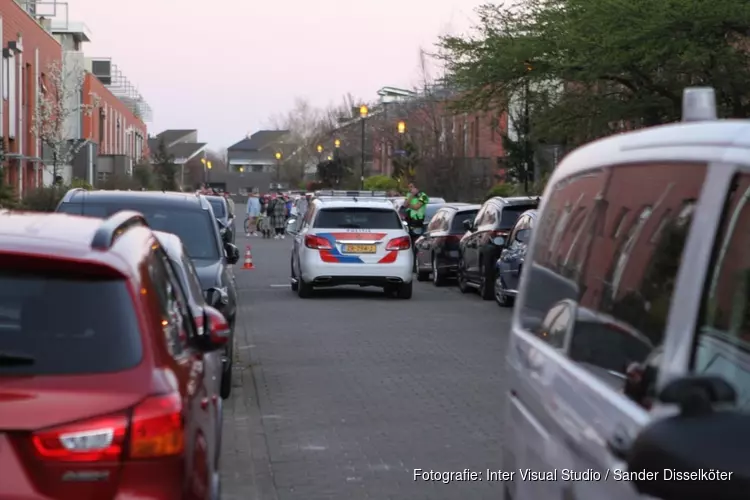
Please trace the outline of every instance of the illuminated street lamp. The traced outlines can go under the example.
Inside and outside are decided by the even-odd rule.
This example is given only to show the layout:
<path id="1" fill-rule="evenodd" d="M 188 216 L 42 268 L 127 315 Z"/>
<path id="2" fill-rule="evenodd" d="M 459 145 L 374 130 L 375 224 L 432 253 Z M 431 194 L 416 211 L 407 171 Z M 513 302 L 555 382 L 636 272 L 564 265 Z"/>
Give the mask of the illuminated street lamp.
<path id="1" fill-rule="evenodd" d="M 275 155 L 276 161 L 277 159 L 276 179 L 277 189 L 280 182 L 280 173 L 281 167 L 282 153 L 280 152 L 276 152 Z"/>
<path id="2" fill-rule="evenodd" d="M 366 126 L 365 122 L 369 111 L 366 105 L 360 106 L 361 126 L 361 190 L 364 190 L 365 170 L 365 138 Z"/>
<path id="3" fill-rule="evenodd" d="M 335 148 L 340 148 L 341 144 L 341 143 L 340 139 L 335 139 L 334 144 Z"/>
<path id="4" fill-rule="evenodd" d="M 328 155 L 327 158 L 328 161 L 332 161 L 333 159 L 334 158 L 330 155 Z"/>
<path id="5" fill-rule="evenodd" d="M 406 125 L 404 121 L 399 121 L 397 127 L 398 133 L 403 135 L 405 133 L 406 129 Z"/>

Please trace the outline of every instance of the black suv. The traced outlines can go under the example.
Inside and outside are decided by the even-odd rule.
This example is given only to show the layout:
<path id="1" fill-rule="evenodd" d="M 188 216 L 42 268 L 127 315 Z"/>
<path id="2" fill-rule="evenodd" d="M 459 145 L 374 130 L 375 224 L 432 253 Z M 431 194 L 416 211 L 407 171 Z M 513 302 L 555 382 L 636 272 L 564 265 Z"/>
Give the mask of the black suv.
<path id="1" fill-rule="evenodd" d="M 458 267 L 458 285 L 461 291 L 465 293 L 473 289 L 477 289 L 484 300 L 493 300 L 495 296 L 494 292 L 496 263 L 505 245 L 505 240 L 518 219 L 525 211 L 537 208 L 541 199 L 537 197 L 493 197 L 486 201 L 482 206 L 473 222 L 467 221 L 464 224 L 466 231 L 459 244 Z"/>
<path id="2" fill-rule="evenodd" d="M 57 212 L 101 218 L 106 218 L 121 210 L 132 210 L 142 213 L 153 230 L 167 232 L 179 236 L 195 266 L 203 290 L 219 289 L 226 297 L 219 309 L 225 316 L 232 330 L 232 337 L 228 343 L 225 354 L 223 376 L 228 379 L 222 386 L 223 397 L 228 397 L 231 386 L 231 369 L 234 340 L 233 335 L 237 309 L 237 296 L 235 279 L 231 266 L 239 260 L 239 250 L 234 244 L 223 242 L 211 205 L 204 196 L 190 193 L 127 191 L 89 191 L 78 188 L 67 192 L 57 208 Z"/>

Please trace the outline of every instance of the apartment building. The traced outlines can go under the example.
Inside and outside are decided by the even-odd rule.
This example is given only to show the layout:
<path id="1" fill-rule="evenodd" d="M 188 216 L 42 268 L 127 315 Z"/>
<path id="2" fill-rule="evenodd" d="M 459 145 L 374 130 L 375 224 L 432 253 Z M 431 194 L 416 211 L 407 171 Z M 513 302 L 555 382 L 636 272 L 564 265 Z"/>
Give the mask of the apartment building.
<path id="1" fill-rule="evenodd" d="M 0 37 L 2 41 L 2 63 L 0 67 L 0 92 L 2 99 L 0 110 L 0 136 L 5 159 L 3 172 L 4 180 L 14 187 L 18 195 L 22 197 L 26 191 L 42 185 L 43 168 L 41 146 L 32 133 L 32 125 L 46 68 L 54 61 L 60 62 L 62 57 L 62 46 L 42 25 L 34 14 L 36 3 L 10 0 L 0 0 Z"/>
<path id="2" fill-rule="evenodd" d="M 130 176 L 136 164 L 148 156 L 146 119 L 150 119 L 150 108 L 137 90 L 109 58 L 86 58 L 82 50 L 84 44 L 91 41 L 90 32 L 84 24 L 65 20 L 51 23 L 50 29 L 62 45 L 66 79 L 70 79 L 69 87 L 80 87 L 80 93 L 70 97 L 79 100 L 70 104 L 69 109 L 77 110 L 69 118 L 70 139 L 76 143 L 74 156 L 64 176 L 83 179 L 95 186 L 105 182 L 114 176 Z"/>

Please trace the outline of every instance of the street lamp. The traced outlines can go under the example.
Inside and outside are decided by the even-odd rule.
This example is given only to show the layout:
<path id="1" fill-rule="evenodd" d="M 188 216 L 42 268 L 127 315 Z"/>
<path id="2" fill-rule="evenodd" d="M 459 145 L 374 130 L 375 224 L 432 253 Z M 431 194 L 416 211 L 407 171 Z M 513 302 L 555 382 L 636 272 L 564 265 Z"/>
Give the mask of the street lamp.
<path id="1" fill-rule="evenodd" d="M 398 133 L 402 135 L 405 133 L 406 129 L 406 125 L 404 121 L 399 121 L 397 127 Z"/>
<path id="2" fill-rule="evenodd" d="M 335 148 L 340 148 L 341 144 L 341 143 L 340 139 L 335 139 L 334 144 Z"/>
<path id="3" fill-rule="evenodd" d="M 275 157 L 277 161 L 276 179 L 277 189 L 278 189 L 280 182 L 280 171 L 281 167 L 282 153 L 280 152 L 275 152 Z"/>
<path id="4" fill-rule="evenodd" d="M 323 151 L 323 147 L 322 145 L 318 145 L 317 147 L 317 151 L 320 155 Z"/>
<path id="5" fill-rule="evenodd" d="M 360 107 L 361 125 L 361 190 L 364 190 L 365 170 L 365 131 L 366 133 L 365 122 L 369 111 L 367 105 L 363 105 Z"/>
<path id="6" fill-rule="evenodd" d="M 334 158 L 330 155 L 328 155 L 327 158 L 328 161 L 332 161 L 333 159 Z"/>

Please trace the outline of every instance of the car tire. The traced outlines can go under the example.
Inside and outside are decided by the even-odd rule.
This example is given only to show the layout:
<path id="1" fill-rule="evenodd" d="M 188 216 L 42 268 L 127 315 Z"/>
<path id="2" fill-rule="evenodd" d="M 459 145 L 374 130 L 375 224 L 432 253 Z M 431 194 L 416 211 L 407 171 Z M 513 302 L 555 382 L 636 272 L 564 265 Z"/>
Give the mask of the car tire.
<path id="1" fill-rule="evenodd" d="M 463 260 L 459 261 L 457 277 L 458 281 L 458 287 L 462 294 L 469 293 L 471 290 L 466 279 L 464 271 L 464 264 Z"/>
<path id="2" fill-rule="evenodd" d="M 396 295 L 398 299 L 411 299 L 413 294 L 413 282 L 405 283 L 399 285 Z"/>
<path id="3" fill-rule="evenodd" d="M 227 399 L 231 396 L 232 384 L 232 365 L 231 360 L 227 365 L 227 369 L 222 372 L 222 375 L 220 387 L 220 395 L 222 399 Z"/>
<path id="4" fill-rule="evenodd" d="M 298 281 L 297 293 L 299 297 L 304 299 L 309 298 L 313 295 L 313 286 L 307 283 L 299 276 Z"/>
<path id="5" fill-rule="evenodd" d="M 512 297 L 510 297 L 503 292 L 504 286 L 502 280 L 499 276 L 495 280 L 495 284 L 494 288 L 495 294 L 495 299 L 500 307 L 512 307 L 514 302 Z"/>
<path id="6" fill-rule="evenodd" d="M 446 281 L 446 277 L 439 269 L 436 255 L 433 255 L 432 260 L 432 281 L 434 286 L 439 287 L 445 285 Z"/>
<path id="7" fill-rule="evenodd" d="M 291 264 L 291 273 L 290 271 L 291 279 L 291 289 L 293 292 L 297 292 L 299 287 L 299 282 L 298 277 L 297 279 L 294 272 L 293 261 Z"/>
<path id="8" fill-rule="evenodd" d="M 483 300 L 494 300 L 495 296 L 494 285 L 494 274 L 487 270 L 487 267 L 483 265 L 480 271 L 480 284 L 479 293 Z"/>

